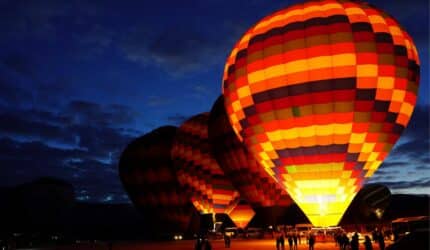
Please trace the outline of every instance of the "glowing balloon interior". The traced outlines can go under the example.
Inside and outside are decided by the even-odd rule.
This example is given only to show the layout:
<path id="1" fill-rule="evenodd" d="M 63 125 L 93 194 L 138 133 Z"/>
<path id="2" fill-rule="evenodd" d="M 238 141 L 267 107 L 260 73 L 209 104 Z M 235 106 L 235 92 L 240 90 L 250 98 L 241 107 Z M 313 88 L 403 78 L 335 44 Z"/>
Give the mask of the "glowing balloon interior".
<path id="1" fill-rule="evenodd" d="M 267 172 L 281 183 L 315 226 L 326 226 L 337 225 L 345 211 L 366 178 L 370 178 L 388 154 L 409 121 L 415 105 L 419 79 L 419 62 L 417 50 L 411 38 L 391 16 L 369 5 L 355 1 L 324 0 L 297 4 L 268 16 L 249 29 L 234 47 L 226 63 L 223 81 L 223 92 L 229 120 L 238 136 Z"/>
<path id="2" fill-rule="evenodd" d="M 255 212 L 250 205 L 246 202 L 242 200 L 230 211 L 229 216 L 236 226 L 240 228 L 246 228 L 250 221 L 251 221 L 255 214 Z"/>

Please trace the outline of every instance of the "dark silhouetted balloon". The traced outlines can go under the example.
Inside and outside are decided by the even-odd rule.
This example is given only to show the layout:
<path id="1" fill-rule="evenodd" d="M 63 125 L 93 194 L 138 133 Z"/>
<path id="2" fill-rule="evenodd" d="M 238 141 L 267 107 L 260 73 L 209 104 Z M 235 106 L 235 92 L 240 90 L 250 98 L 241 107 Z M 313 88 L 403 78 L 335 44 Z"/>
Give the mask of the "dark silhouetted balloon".
<path id="1" fill-rule="evenodd" d="M 174 231 L 176 230 L 185 231 L 190 223 L 190 219 L 195 210 L 189 199 L 184 189 L 179 185 L 170 155 L 173 140 L 178 128 L 171 126 L 165 126 L 156 129 L 149 133 L 131 142 L 122 153 L 119 164 L 119 172 L 121 180 L 130 198 L 134 204 L 144 215 L 148 222 L 148 226 L 160 231 L 165 230 Z"/>

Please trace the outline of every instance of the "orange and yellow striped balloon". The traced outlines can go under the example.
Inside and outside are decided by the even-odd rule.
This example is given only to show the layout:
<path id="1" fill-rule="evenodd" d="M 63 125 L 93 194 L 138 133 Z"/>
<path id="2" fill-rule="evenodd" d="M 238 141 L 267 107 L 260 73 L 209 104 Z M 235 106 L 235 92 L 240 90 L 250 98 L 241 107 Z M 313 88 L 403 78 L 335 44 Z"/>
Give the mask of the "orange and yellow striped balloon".
<path id="1" fill-rule="evenodd" d="M 244 200 L 240 200 L 240 201 L 228 214 L 230 218 L 238 228 L 246 228 L 254 216 L 255 212 L 249 204 Z"/>
<path id="2" fill-rule="evenodd" d="M 179 128 L 174 139 L 171 154 L 172 160 L 175 167 L 179 183 L 186 192 L 190 195 L 192 203 L 201 214 L 229 213 L 239 201 L 239 193 L 233 186 L 230 180 L 224 174 L 211 152 L 208 136 L 208 125 L 209 113 L 202 113 L 192 117 L 183 123 Z"/>
<path id="3" fill-rule="evenodd" d="M 358 1 L 334 0 L 322 0 L 293 5 L 264 18 L 246 32 L 236 44 L 226 62 L 223 80 L 223 92 L 229 120 L 238 136 L 270 175 L 274 176 L 285 188 L 315 226 L 325 226 L 336 225 L 366 178 L 370 178 L 386 157 L 408 123 L 415 105 L 419 80 L 419 62 L 417 50 L 411 38 L 395 19 L 377 8 Z"/>

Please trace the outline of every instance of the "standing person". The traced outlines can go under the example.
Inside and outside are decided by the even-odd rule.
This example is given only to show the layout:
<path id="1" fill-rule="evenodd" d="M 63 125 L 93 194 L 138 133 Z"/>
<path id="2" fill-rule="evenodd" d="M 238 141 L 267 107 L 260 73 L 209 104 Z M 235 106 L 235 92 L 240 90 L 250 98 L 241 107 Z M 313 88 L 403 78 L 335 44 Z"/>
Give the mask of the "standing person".
<path id="1" fill-rule="evenodd" d="M 212 247 L 210 242 L 206 237 L 205 242 L 205 243 L 204 246 L 205 244 L 204 250 L 212 250 Z"/>
<path id="2" fill-rule="evenodd" d="M 293 242 L 294 244 L 293 249 L 296 250 L 297 250 L 298 237 L 298 233 L 296 232 L 294 232 L 293 237 Z"/>
<path id="3" fill-rule="evenodd" d="M 351 246 L 351 250 L 359 250 L 359 241 L 358 237 L 359 238 L 357 233 L 356 231 L 352 237 L 350 245 Z"/>
<path id="4" fill-rule="evenodd" d="M 309 250 L 314 250 L 315 238 L 313 234 L 311 233 L 310 232 L 308 242 L 309 246 Z"/>
<path id="5" fill-rule="evenodd" d="M 349 239 L 347 235 L 345 234 L 347 233 L 343 233 L 342 237 L 341 238 L 341 248 L 342 250 L 346 250 L 348 245 L 349 245 L 350 241 L 349 243 Z"/>
<path id="6" fill-rule="evenodd" d="M 380 231 L 377 238 L 379 246 L 379 248 L 380 250 L 384 250 L 385 248 L 384 236 L 382 232 Z"/>
<path id="7" fill-rule="evenodd" d="M 226 232 L 224 234 L 224 238 L 225 248 L 230 248 L 231 239 L 230 235 Z"/>
<path id="8" fill-rule="evenodd" d="M 302 244 L 302 236 L 304 236 L 304 233 L 303 232 L 299 232 L 298 235 L 298 243 L 301 244 Z"/>
<path id="9" fill-rule="evenodd" d="M 281 250 L 284 250 L 285 248 L 285 236 L 284 231 L 281 231 L 280 234 L 280 242 Z"/>
<path id="10" fill-rule="evenodd" d="M 202 250 L 202 243 L 203 245 L 202 238 L 200 237 L 198 237 L 195 244 L 195 250 Z"/>
<path id="11" fill-rule="evenodd" d="M 276 249 L 279 250 L 280 250 L 280 232 L 278 231 L 276 231 L 276 238 L 275 236 L 276 242 Z"/>
<path id="12" fill-rule="evenodd" d="M 366 234 L 364 243 L 365 249 L 366 250 L 373 250 L 373 248 L 371 240 L 369 236 L 367 235 Z"/>
<path id="13" fill-rule="evenodd" d="M 293 239 L 292 234 L 290 231 L 287 235 L 289 247 L 289 250 L 293 250 Z"/>

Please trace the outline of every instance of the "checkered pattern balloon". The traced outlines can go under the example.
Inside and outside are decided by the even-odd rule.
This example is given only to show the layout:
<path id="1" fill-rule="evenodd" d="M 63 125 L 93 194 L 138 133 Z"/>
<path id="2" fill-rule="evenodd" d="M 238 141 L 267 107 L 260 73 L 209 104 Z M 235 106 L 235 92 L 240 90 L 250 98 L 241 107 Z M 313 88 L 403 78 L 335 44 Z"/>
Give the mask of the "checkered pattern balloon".
<path id="1" fill-rule="evenodd" d="M 239 194 L 230 181 L 225 175 L 212 155 L 208 138 L 208 123 L 209 113 L 202 113 L 191 118 L 181 125 L 175 137 L 171 154 L 172 159 L 177 170 L 177 178 L 184 189 L 190 194 L 192 202 L 198 211 L 202 213 L 229 213 L 234 206 L 239 202 Z"/>
<path id="2" fill-rule="evenodd" d="M 239 141 L 228 120 L 228 117 L 224 107 L 224 99 L 221 95 L 213 105 L 209 118 L 209 138 L 212 148 L 212 152 L 217 161 L 224 172 L 228 177 L 244 199 L 255 208 L 261 207 L 284 206 L 290 206 L 293 202 L 287 193 L 277 182 L 272 176 L 268 175 L 251 154 L 247 150 L 245 146 Z"/>
<path id="3" fill-rule="evenodd" d="M 417 51 L 412 39 L 393 17 L 374 7 L 358 1 L 336 0 L 307 1 L 279 11 L 264 18 L 246 32 L 233 49 L 226 63 L 223 80 L 223 89 L 226 109 L 231 123 L 236 133 L 268 173 L 282 184 L 315 226 L 325 226 L 336 225 L 365 179 L 372 176 L 389 152 L 408 123 L 415 105 L 419 80 L 419 61 Z"/>

